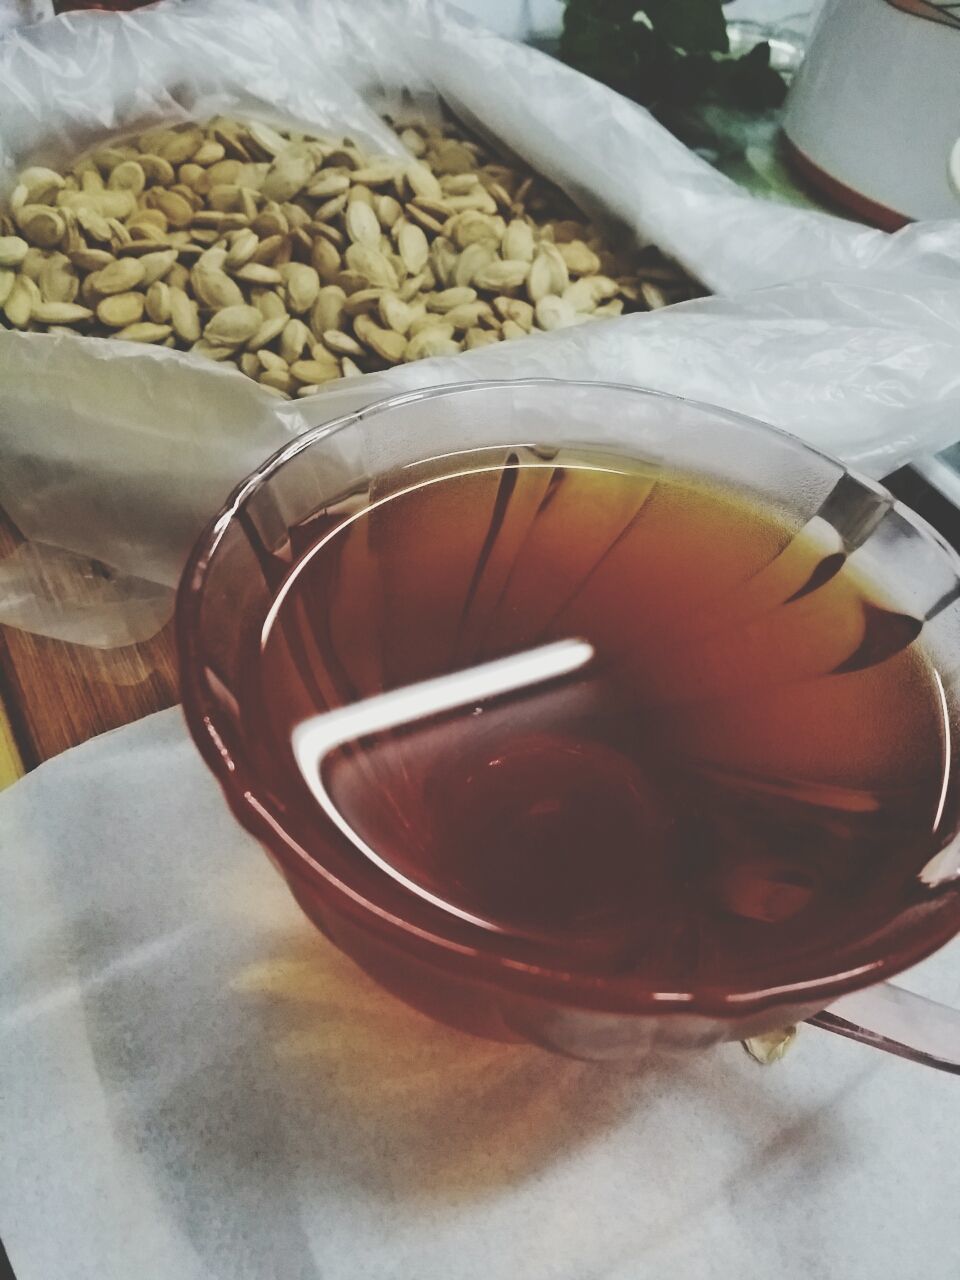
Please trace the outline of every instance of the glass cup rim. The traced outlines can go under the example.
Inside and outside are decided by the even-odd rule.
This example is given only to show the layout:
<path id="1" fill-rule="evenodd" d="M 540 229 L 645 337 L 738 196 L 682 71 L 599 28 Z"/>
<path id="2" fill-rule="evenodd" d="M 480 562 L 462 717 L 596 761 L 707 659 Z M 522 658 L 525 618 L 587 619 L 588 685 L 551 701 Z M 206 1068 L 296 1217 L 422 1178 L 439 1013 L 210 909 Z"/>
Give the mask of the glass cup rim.
<path id="1" fill-rule="evenodd" d="M 780 985 L 737 991 L 701 986 L 686 992 L 651 990 L 647 979 L 601 976 L 512 960 L 491 949 L 469 948 L 438 933 L 428 933 L 333 876 L 319 859 L 299 844 L 259 792 L 242 756 L 232 753 L 217 730 L 213 704 L 206 695 L 202 675 L 201 617 L 207 574 L 226 531 L 250 498 L 290 461 L 315 444 L 404 405 L 477 392 L 510 391 L 522 388 L 605 390 L 666 402 L 763 435 L 780 437 L 785 446 L 824 461 L 885 494 L 884 486 L 784 429 L 745 414 L 693 398 L 631 384 L 600 380 L 533 377 L 450 382 L 391 395 L 304 431 L 272 453 L 235 488 L 198 537 L 184 567 L 177 592 L 175 623 L 182 705 L 188 729 L 198 751 L 218 781 L 235 816 L 271 853 L 286 875 L 293 874 L 338 890 L 373 921 L 389 930 L 395 943 L 432 944 L 438 967 L 461 966 L 489 984 L 559 999 L 562 1004 L 640 1015 L 672 1013 L 739 1021 L 777 1006 L 821 1009 L 839 996 L 889 978 L 927 957 L 960 931 L 960 886 L 948 885 L 953 907 L 942 912 L 941 928 L 904 930 L 905 938 L 896 946 L 888 945 L 868 964 Z M 896 499 L 892 506 L 915 532 L 947 555 L 960 579 L 960 557 L 938 531 Z M 283 844 L 283 857 L 265 837 L 265 829 Z M 576 999 L 574 984 L 590 999 Z M 606 990 L 611 994 L 608 1002 L 596 998 Z"/>

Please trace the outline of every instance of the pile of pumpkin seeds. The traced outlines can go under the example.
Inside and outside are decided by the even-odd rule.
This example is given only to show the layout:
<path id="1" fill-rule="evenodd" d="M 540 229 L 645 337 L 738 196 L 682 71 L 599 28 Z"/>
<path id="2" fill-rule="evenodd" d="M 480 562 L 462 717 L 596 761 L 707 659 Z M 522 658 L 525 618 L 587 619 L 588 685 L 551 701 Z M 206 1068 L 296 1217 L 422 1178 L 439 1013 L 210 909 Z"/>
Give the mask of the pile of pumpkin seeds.
<path id="1" fill-rule="evenodd" d="M 152 129 L 83 156 L 66 174 L 38 165 L 22 171 L 0 223 L 0 319 L 6 327 L 159 344 L 231 364 L 279 397 L 310 396 L 327 382 L 435 355 L 446 355 L 636 310 L 656 308 L 702 291 L 656 251 L 616 251 L 555 186 L 516 163 L 503 163 L 454 124 L 399 128 L 408 158 L 368 155 L 351 142 L 219 117 L 207 123 Z"/>

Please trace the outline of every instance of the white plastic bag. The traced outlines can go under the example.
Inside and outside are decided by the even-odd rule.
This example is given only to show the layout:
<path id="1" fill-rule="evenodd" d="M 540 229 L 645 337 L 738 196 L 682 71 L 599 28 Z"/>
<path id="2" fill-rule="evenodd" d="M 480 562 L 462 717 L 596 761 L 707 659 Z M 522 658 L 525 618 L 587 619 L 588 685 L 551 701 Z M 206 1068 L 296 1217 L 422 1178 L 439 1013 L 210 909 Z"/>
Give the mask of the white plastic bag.
<path id="1" fill-rule="evenodd" d="M 555 180 L 586 209 L 623 221 L 641 241 L 654 241 L 722 296 L 649 315 L 633 316 L 331 385 L 313 398 L 282 404 L 238 373 L 173 351 L 111 341 L 0 331 L 0 501 L 29 540 L 100 560 L 138 578 L 172 587 L 190 543 L 238 479 L 292 434 L 410 385 L 489 376 L 567 375 L 639 383 L 744 410 L 788 429 L 878 475 L 954 439 L 960 422 L 960 222 L 915 226 L 893 237 L 815 212 L 754 200 L 687 150 L 640 108 L 546 56 L 488 33 L 439 0 L 280 0 L 269 7 L 247 0 L 170 1 L 132 14 L 79 13 L 15 31 L 0 41 L 0 195 L 23 163 L 62 163 L 104 138 L 164 120 L 201 119 L 217 112 L 351 134 L 366 148 L 397 151 L 399 144 L 378 116 L 436 113 L 442 100 L 465 124 Z M 39 626 L 22 608 L 31 584 L 9 578 L 0 621 Z M 140 620 L 116 635 L 141 632 Z"/>
<path id="2" fill-rule="evenodd" d="M 52 0 L 0 0 L 0 35 L 14 27 L 38 21 L 51 15 L 53 11 L 52 6 Z"/>

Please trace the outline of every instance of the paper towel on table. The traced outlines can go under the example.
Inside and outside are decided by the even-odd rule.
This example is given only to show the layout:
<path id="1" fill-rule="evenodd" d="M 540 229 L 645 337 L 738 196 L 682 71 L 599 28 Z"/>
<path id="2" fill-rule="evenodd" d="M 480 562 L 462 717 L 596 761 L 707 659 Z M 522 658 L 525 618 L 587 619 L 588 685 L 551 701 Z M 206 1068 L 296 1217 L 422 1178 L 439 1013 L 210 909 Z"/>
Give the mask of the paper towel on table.
<path id="1" fill-rule="evenodd" d="M 4 1140 L 0 1149 L 0 1229 L 19 1280 L 627 1280 L 838 1280 L 954 1280 L 960 1270 L 959 1081 L 806 1027 L 784 1063 L 760 1069 L 735 1045 L 626 1072 L 554 1058 L 537 1049 L 486 1043 L 433 1024 L 381 992 L 307 924 L 257 846 L 239 829 L 195 753 L 175 708 L 103 737 L 45 765 L 0 798 L 0 1091 Z M 960 1002 L 960 948 L 955 944 L 910 974 L 910 984 L 948 1002 Z"/>

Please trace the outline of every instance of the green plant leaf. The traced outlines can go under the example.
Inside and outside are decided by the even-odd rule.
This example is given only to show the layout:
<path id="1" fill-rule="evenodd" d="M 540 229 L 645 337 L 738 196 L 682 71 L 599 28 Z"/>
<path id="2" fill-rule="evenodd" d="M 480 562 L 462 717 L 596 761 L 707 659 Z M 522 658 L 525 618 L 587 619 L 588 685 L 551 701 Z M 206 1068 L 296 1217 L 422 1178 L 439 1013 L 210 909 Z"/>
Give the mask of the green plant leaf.
<path id="1" fill-rule="evenodd" d="M 729 48 L 726 24 L 721 0 L 643 0 L 638 7 L 647 14 L 655 30 L 676 48 L 690 53 L 707 52 L 727 52 Z"/>
<path id="2" fill-rule="evenodd" d="M 770 66 L 769 47 L 761 43 L 742 58 L 727 57 L 729 46 L 721 0 L 567 0 L 559 51 L 564 61 L 640 103 L 661 112 L 707 102 L 750 108 L 777 106 L 785 94 L 784 81 Z"/>
<path id="3" fill-rule="evenodd" d="M 768 43 L 760 43 L 740 59 L 726 59 L 718 63 L 719 76 L 711 96 L 715 100 L 741 107 L 759 109 L 778 106 L 783 102 L 786 92 L 786 87 L 782 78 L 770 65 L 770 49 Z"/>

